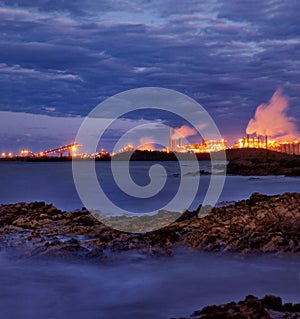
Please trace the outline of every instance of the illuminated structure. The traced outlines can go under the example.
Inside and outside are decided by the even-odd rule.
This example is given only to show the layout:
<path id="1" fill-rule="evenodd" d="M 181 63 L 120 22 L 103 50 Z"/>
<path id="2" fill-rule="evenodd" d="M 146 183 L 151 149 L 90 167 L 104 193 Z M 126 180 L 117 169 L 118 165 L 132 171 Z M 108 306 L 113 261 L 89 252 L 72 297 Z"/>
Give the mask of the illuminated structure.
<path id="1" fill-rule="evenodd" d="M 20 156 L 25 157 L 30 156 L 34 156 L 34 153 L 32 152 L 28 149 L 22 149 L 20 152 Z"/>
<path id="2" fill-rule="evenodd" d="M 12 158 L 13 157 L 13 153 L 11 152 L 5 153 L 7 152 L 2 152 L 1 155 L 2 158 Z"/>
<path id="3" fill-rule="evenodd" d="M 43 152 L 41 152 L 37 155 L 35 156 L 42 157 L 58 154 L 61 158 L 65 152 L 66 154 L 67 152 L 67 156 L 76 155 L 76 151 L 80 144 L 75 142 L 76 143 L 73 143 L 53 149 Z"/>
<path id="4" fill-rule="evenodd" d="M 109 157 L 109 152 L 105 151 L 107 150 L 101 149 L 101 152 L 97 153 L 95 156 L 95 158 L 105 158 Z"/>
<path id="5" fill-rule="evenodd" d="M 124 147 L 117 152 L 118 153 L 130 152 L 135 151 L 135 146 L 132 144 L 126 144 Z"/>
<path id="6" fill-rule="evenodd" d="M 232 147 L 235 148 L 257 148 L 268 149 L 280 152 L 289 154 L 300 155 L 300 145 L 299 141 L 287 141 L 281 142 L 283 141 L 270 140 L 267 136 L 263 137 L 257 136 L 250 137 L 248 134 L 246 137 L 242 138 L 239 139 L 237 143 Z"/>
<path id="7" fill-rule="evenodd" d="M 169 147 L 165 149 L 164 150 L 164 151 L 169 152 L 173 152 L 186 153 L 190 152 L 195 153 L 207 153 L 220 151 L 226 149 L 226 140 L 223 139 L 219 140 L 202 140 L 202 143 L 198 144 L 183 144 L 182 141 L 182 137 L 177 138 L 175 137 L 176 135 L 177 129 L 175 126 L 174 128 L 170 128 L 169 137 Z"/>
<path id="8" fill-rule="evenodd" d="M 299 141 L 294 141 L 296 142 L 280 142 L 276 150 L 283 153 L 291 154 L 296 155 L 300 155 L 300 145 Z"/>

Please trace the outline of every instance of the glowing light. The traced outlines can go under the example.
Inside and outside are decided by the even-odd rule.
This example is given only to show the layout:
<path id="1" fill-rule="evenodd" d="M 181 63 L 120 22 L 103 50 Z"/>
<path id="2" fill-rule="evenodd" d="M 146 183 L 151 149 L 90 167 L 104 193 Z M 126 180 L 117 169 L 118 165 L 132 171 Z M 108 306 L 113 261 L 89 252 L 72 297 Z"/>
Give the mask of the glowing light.
<path id="1" fill-rule="evenodd" d="M 23 149 L 20 151 L 20 155 L 23 156 L 28 156 L 33 153 L 28 149 Z"/>
<path id="2" fill-rule="evenodd" d="M 135 146 L 132 144 L 126 144 L 123 148 L 118 151 L 118 153 L 128 152 L 133 151 L 135 150 Z"/>
<path id="3" fill-rule="evenodd" d="M 152 144 L 145 144 L 140 146 L 139 145 L 138 150 L 143 151 L 153 151 L 155 150 L 155 146 Z"/>
<path id="4" fill-rule="evenodd" d="M 259 136 L 251 137 L 248 135 L 247 137 L 241 138 L 238 141 L 234 146 L 234 148 L 250 148 L 263 149 L 267 149 L 284 153 L 299 155 L 300 155 L 300 145 L 298 141 L 287 141 L 269 140 L 268 137 L 261 137 Z"/>

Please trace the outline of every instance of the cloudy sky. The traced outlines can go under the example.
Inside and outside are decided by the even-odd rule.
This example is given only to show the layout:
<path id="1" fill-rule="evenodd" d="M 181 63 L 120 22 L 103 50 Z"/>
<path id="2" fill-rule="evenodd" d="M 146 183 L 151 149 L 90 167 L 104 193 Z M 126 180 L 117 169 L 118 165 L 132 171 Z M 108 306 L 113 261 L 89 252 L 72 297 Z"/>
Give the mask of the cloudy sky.
<path id="1" fill-rule="evenodd" d="M 129 89 L 152 86 L 173 89 L 190 96 L 206 108 L 217 124 L 223 136 L 231 142 L 238 136 L 243 135 L 249 121 L 259 104 L 268 102 L 277 89 L 281 88 L 289 102 L 288 115 L 299 121 L 300 117 L 300 2 L 296 0 L 281 1 L 277 0 L 248 0 L 244 1 L 228 0 L 134 0 L 87 0 L 83 1 L 45 0 L 28 1 L 18 0 L 0 1 L 0 146 L 6 150 L 9 146 L 13 152 L 23 146 L 31 147 L 35 151 L 70 142 L 80 122 L 96 105 L 112 95 Z M 148 115 L 142 122 L 154 120 Z"/>

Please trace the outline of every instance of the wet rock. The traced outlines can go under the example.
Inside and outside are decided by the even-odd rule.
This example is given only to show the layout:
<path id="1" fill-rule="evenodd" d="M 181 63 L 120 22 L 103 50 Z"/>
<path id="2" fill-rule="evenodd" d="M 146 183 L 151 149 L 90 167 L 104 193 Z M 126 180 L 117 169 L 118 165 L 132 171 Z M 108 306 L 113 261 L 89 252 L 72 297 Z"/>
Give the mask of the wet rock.
<path id="1" fill-rule="evenodd" d="M 249 319 L 293 319 L 300 318 L 300 304 L 290 304 L 292 303 L 282 304 L 281 298 L 276 296 L 268 295 L 260 299 L 252 295 L 248 295 L 243 301 L 237 302 L 231 302 L 227 304 L 221 305 L 215 305 L 204 307 L 202 310 L 196 311 L 189 317 L 179 319 Z"/>
<path id="2" fill-rule="evenodd" d="M 96 256 L 97 252 L 101 255 L 108 251 L 123 251 L 134 250 L 149 254 L 168 254 L 178 248 L 184 248 L 216 253 L 261 254 L 300 254 L 300 193 L 287 193 L 282 195 L 270 196 L 254 193 L 249 199 L 237 202 L 231 205 L 212 209 L 206 216 L 199 218 L 199 209 L 193 212 L 185 211 L 175 222 L 158 230 L 140 234 L 134 234 L 118 231 L 107 226 L 98 220 L 86 210 L 71 212 L 63 212 L 53 206 L 42 202 L 26 203 L 20 203 L 0 206 L 0 247 L 8 249 L 17 249 L 26 253 L 41 254 L 68 254 L 68 251 L 75 256 L 77 251 L 79 256 Z M 136 223 L 133 228 L 138 229 L 137 216 L 132 219 L 126 217 L 125 224 Z M 158 216 L 159 223 L 164 219 L 164 211 L 159 211 Z M 154 218 L 143 217 L 144 221 L 151 223 L 155 222 Z"/>

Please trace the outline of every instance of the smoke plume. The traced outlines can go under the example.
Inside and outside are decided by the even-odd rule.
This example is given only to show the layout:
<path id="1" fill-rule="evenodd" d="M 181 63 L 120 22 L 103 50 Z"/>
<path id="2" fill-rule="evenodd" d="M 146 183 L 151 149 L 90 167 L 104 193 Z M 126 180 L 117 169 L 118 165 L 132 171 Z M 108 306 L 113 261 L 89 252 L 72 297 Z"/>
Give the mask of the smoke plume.
<path id="1" fill-rule="evenodd" d="M 289 117 L 286 113 L 289 104 L 286 96 L 284 96 L 281 89 L 277 89 L 273 95 L 268 103 L 259 105 L 256 110 L 254 118 L 249 121 L 246 131 L 247 134 L 266 135 L 275 138 L 280 141 L 286 140 L 291 141 L 298 139 L 300 135 L 297 129 L 295 122 L 295 118 Z"/>
<path id="2" fill-rule="evenodd" d="M 177 139 L 181 138 L 179 137 L 183 137 L 187 138 L 187 137 L 195 135 L 198 132 L 195 129 L 185 125 L 178 127 L 176 130 L 172 137 L 172 138 Z"/>
<path id="3" fill-rule="evenodd" d="M 138 150 L 146 150 L 150 151 L 151 149 L 151 151 L 155 149 L 155 142 L 153 138 L 154 137 L 146 136 L 141 138 L 140 139 L 139 141 L 140 145 L 138 146 Z"/>

